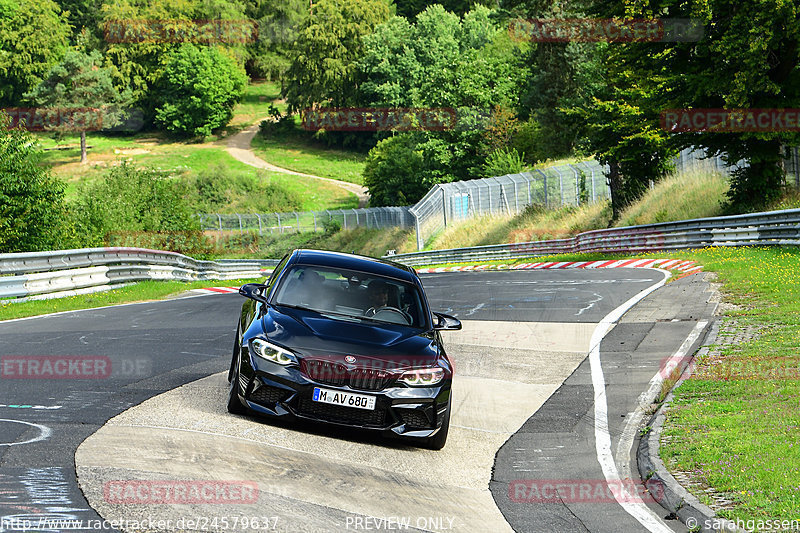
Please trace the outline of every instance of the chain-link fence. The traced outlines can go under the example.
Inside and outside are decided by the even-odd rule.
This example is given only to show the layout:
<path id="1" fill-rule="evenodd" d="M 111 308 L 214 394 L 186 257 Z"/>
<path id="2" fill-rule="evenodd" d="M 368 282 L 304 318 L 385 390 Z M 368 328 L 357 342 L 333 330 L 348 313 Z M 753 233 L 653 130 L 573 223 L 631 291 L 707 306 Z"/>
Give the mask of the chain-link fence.
<path id="1" fill-rule="evenodd" d="M 417 248 L 422 249 L 426 241 L 437 232 L 454 222 L 477 216 L 497 214 L 517 214 L 530 204 L 536 204 L 551 208 L 595 202 L 609 197 L 609 190 L 604 173 L 604 168 L 595 161 L 585 161 L 580 163 L 557 166 L 498 177 L 440 184 L 431 189 L 421 201 L 411 208 L 411 212 L 416 218 Z"/>
<path id="2" fill-rule="evenodd" d="M 727 174 L 746 165 L 746 161 L 740 161 L 732 165 L 727 165 L 721 156 L 707 157 L 705 150 L 689 148 L 680 152 L 675 160 L 675 171 L 680 172 L 689 170 L 706 169 L 721 172 Z M 800 188 L 800 148 L 796 147 L 785 147 L 784 169 L 786 185 Z"/>
<path id="3" fill-rule="evenodd" d="M 250 214 L 199 214 L 201 228 L 206 231 L 233 232 L 258 232 L 259 235 L 323 231 L 332 224 L 345 229 L 352 229 L 358 227 L 376 228 L 413 227 L 414 223 L 409 207 L 380 207 L 373 208 L 282 213 Z"/>

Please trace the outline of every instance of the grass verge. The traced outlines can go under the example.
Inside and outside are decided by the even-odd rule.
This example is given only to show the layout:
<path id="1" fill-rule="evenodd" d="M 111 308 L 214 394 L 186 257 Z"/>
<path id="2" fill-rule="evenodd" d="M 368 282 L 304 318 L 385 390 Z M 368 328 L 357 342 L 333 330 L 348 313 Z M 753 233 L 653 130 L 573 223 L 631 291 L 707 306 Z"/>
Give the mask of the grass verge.
<path id="1" fill-rule="evenodd" d="M 504 243 L 536 241 L 567 238 L 582 232 L 609 227 L 612 215 L 610 204 L 607 200 L 579 206 L 565 206 L 559 209 L 545 209 L 537 205 L 530 205 L 518 215 L 495 215 L 476 218 L 451 226 L 427 241 L 426 249 L 454 248 Z M 722 214 L 722 202 L 728 189 L 728 180 L 713 170 L 680 173 L 666 178 L 647 191 L 640 200 L 623 212 L 615 227 L 716 216 Z"/>
<path id="2" fill-rule="evenodd" d="M 247 86 L 241 101 L 234 108 L 234 116 L 229 126 L 233 127 L 234 129 L 249 126 L 268 116 L 270 104 L 274 105 L 278 110 L 282 112 L 286 110 L 286 103 L 279 100 L 280 90 L 280 86 L 279 82 L 271 81 L 253 81 Z"/>
<path id="3" fill-rule="evenodd" d="M 103 292 L 48 300 L 38 300 L 0 305 L 0 321 L 5 320 L 35 316 L 60 312 L 87 309 L 129 303 L 158 300 L 177 295 L 190 289 L 219 286 L 238 286 L 245 283 L 261 281 L 261 279 L 255 280 L 239 279 L 241 280 L 219 280 L 187 282 L 173 281 L 146 281 Z"/>
<path id="4" fill-rule="evenodd" d="M 675 253 L 670 255 L 695 259 L 707 270 L 718 274 L 726 300 L 738 306 L 726 314 L 726 320 L 735 320 L 737 325 L 759 325 L 760 335 L 741 344 L 721 347 L 720 355 L 696 361 L 695 374 L 675 390 L 675 397 L 667 412 L 661 455 L 668 468 L 686 473 L 698 487 L 692 490 L 701 498 L 709 496 L 702 490 L 707 488 L 731 503 L 720 515 L 728 519 L 750 520 L 799 519 L 800 515 L 800 278 L 800 249 L 777 248 L 721 248 Z"/>
<path id="5" fill-rule="evenodd" d="M 326 148 L 315 142 L 296 135 L 289 135 L 278 138 L 256 135 L 251 145 L 255 154 L 266 161 L 279 167 L 307 174 L 363 185 L 362 175 L 365 163 L 365 154 L 359 152 Z"/>

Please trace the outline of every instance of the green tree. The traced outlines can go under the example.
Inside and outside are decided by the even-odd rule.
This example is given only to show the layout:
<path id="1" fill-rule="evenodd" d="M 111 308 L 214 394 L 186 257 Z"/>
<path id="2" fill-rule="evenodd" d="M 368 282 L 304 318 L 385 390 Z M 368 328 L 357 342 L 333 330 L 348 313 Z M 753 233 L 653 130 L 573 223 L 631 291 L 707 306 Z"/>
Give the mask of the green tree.
<path id="1" fill-rule="evenodd" d="M 8 115 L 0 111 L 0 252 L 4 253 L 49 250 L 58 246 L 62 238 L 62 225 L 64 218 L 64 186 L 59 180 L 51 176 L 47 170 L 39 164 L 41 159 L 41 151 L 31 134 L 21 129 L 8 129 L 9 121 Z"/>
<path id="2" fill-rule="evenodd" d="M 258 39 L 247 46 L 247 58 L 245 66 L 251 78 L 283 79 L 291 63 L 292 44 L 297 38 L 298 30 L 303 19 L 309 8 L 309 2 L 305 0 L 252 0 L 246 4 L 246 15 L 257 22 L 258 32 Z"/>
<path id="3" fill-rule="evenodd" d="M 493 141 L 485 131 L 489 117 L 496 106 L 516 108 L 524 73 L 521 62 L 528 43 L 512 41 L 505 28 L 493 21 L 493 11 L 480 6 L 461 17 L 446 11 L 442 6 L 431 6 L 418 15 L 415 24 L 397 16 L 377 27 L 375 33 L 364 38 L 365 50 L 359 65 L 363 80 L 359 97 L 360 106 L 446 108 L 456 112 L 456 127 L 440 131 L 421 131 L 405 134 L 402 142 L 391 146 L 396 150 L 404 149 L 420 154 L 422 167 L 405 181 L 414 184 L 403 191 L 408 203 L 418 201 L 433 184 L 451 181 L 483 177 L 485 156 L 493 150 L 487 146 Z M 383 167 L 375 167 L 371 183 L 376 183 Z M 391 180 L 387 172 L 382 179 Z"/>
<path id="4" fill-rule="evenodd" d="M 617 220 L 624 208 L 641 197 L 651 182 L 656 182 L 672 169 L 672 161 L 676 153 L 671 145 L 669 135 L 661 128 L 659 111 L 651 106 L 652 99 L 662 88 L 658 79 L 640 80 L 636 75 L 638 67 L 636 61 L 631 62 L 632 53 L 639 43 L 596 43 L 585 51 L 582 62 L 574 67 L 574 80 L 582 89 L 581 93 L 562 99 L 562 106 L 559 110 L 570 124 L 580 124 L 580 148 L 593 155 L 601 163 L 609 167 L 607 177 L 611 192 L 612 220 Z"/>
<path id="5" fill-rule="evenodd" d="M 774 2 L 767 0 L 711 0 L 707 2 L 674 3 L 668 0 L 627 0 L 622 2 L 598 3 L 596 12 L 633 18 L 696 19 L 703 24 L 703 38 L 680 41 L 631 44 L 627 50 L 626 63 L 633 66 L 631 83 L 642 86 L 648 84 L 659 89 L 650 92 L 646 106 L 651 110 L 720 108 L 737 109 L 798 107 L 800 97 L 800 1 Z M 738 211 L 763 207 L 779 194 L 783 178 L 783 144 L 796 145 L 800 140 L 796 132 L 777 131 L 773 132 L 703 132 L 673 135 L 671 139 L 677 148 L 706 147 L 711 154 L 722 155 L 730 164 L 743 160 L 747 164 L 732 174 L 729 201 L 732 211 Z"/>
<path id="6" fill-rule="evenodd" d="M 155 83 L 156 101 L 158 105 L 156 112 L 156 122 L 168 131 L 197 136 L 211 135 L 212 130 L 225 126 L 233 116 L 233 108 L 243 95 L 247 80 L 244 70 L 232 59 L 216 48 L 199 48 L 191 44 L 185 44 L 169 58 L 162 75 Z"/>
<path id="7" fill-rule="evenodd" d="M 491 0 L 440 0 L 436 1 L 422 0 L 394 0 L 397 15 L 411 19 L 415 18 L 417 15 L 431 5 L 439 4 L 449 11 L 457 14 L 462 15 L 479 5 L 487 6 L 499 3 Z"/>
<path id="8" fill-rule="evenodd" d="M 51 68 L 43 82 L 23 97 L 39 106 L 52 109 L 52 113 L 60 115 L 65 110 L 74 114 L 73 118 L 79 114 L 84 115 L 84 120 L 63 122 L 59 121 L 52 129 L 61 132 L 80 130 L 81 142 L 81 163 L 87 163 L 86 131 L 93 129 L 106 129 L 118 125 L 125 115 L 124 106 L 130 103 L 131 96 L 129 90 L 121 95 L 113 85 L 110 69 L 101 67 L 102 57 L 98 51 L 87 53 L 72 51 L 67 53 L 60 63 Z"/>
<path id="9" fill-rule="evenodd" d="M 311 107 L 329 105 L 338 107 L 354 105 L 359 85 L 357 61 L 363 54 L 362 38 L 372 33 L 376 26 L 389 18 L 389 3 L 385 0 L 319 0 L 309 11 L 301 24 L 297 39 L 293 45 L 292 61 L 287 76 L 288 81 L 284 92 L 291 112 Z"/>
<path id="10" fill-rule="evenodd" d="M 588 122 L 588 146 L 600 163 L 610 167 L 607 176 L 611 194 L 612 220 L 617 220 L 626 207 L 642 196 L 651 181 L 657 181 L 673 168 L 672 160 L 676 153 L 670 147 L 668 135 L 660 127 L 658 116 L 654 116 L 638 105 L 647 100 L 640 88 L 612 89 L 606 99 L 595 98 L 589 107 L 582 109 L 579 114 Z"/>
<path id="11" fill-rule="evenodd" d="M 70 34 L 70 28 L 66 16 L 52 0 L 0 0 L 0 107 L 19 106 L 22 95 L 40 83 L 46 72 L 61 59 L 66 51 Z"/>
<path id="12" fill-rule="evenodd" d="M 107 64 L 113 69 L 115 86 L 131 89 L 136 105 L 142 108 L 148 120 L 152 120 L 159 103 L 151 89 L 156 80 L 162 77 L 165 64 L 184 44 L 211 45 L 221 48 L 240 65 L 244 65 L 247 55 L 247 42 L 252 36 L 246 32 L 253 27 L 247 20 L 244 2 L 239 0 L 185 0 L 178 2 L 167 0 L 117 0 L 102 3 L 101 12 L 104 37 L 106 44 L 105 55 Z M 222 35 L 216 35 L 213 24 L 202 25 L 200 21 L 231 21 Z"/>
<path id="13" fill-rule="evenodd" d="M 101 35 L 101 26 L 100 3 L 93 0 L 56 0 L 62 11 L 68 14 L 69 21 L 75 32 L 80 32 L 83 28 L 98 36 Z"/>
<path id="14" fill-rule="evenodd" d="M 585 123 L 578 117 L 565 113 L 564 108 L 583 107 L 592 99 L 587 84 L 594 80 L 586 79 L 585 72 L 597 70 L 597 62 L 603 63 L 604 58 L 595 53 L 596 44 L 592 43 L 570 42 L 535 42 L 529 48 L 526 71 L 528 75 L 520 96 L 521 104 L 519 110 L 520 117 L 529 120 L 531 133 L 535 132 L 535 146 L 525 151 L 531 159 L 553 159 L 569 155 L 576 149 L 584 132 Z M 552 2 L 535 0 L 526 2 L 527 16 L 538 19 L 578 19 L 587 17 L 585 2 L 572 0 Z M 523 40 L 530 38 L 523 25 L 513 32 L 515 38 Z"/>

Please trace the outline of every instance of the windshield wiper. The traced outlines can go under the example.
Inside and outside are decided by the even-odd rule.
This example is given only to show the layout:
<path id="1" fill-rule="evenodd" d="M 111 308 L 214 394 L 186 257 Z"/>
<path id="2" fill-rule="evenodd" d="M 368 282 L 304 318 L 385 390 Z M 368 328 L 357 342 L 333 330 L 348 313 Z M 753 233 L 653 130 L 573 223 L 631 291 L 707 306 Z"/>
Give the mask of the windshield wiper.
<path id="1" fill-rule="evenodd" d="M 342 319 L 346 321 L 355 322 L 359 323 L 366 317 L 335 312 L 325 311 L 321 311 L 320 314 L 328 318 L 337 319 Z"/>

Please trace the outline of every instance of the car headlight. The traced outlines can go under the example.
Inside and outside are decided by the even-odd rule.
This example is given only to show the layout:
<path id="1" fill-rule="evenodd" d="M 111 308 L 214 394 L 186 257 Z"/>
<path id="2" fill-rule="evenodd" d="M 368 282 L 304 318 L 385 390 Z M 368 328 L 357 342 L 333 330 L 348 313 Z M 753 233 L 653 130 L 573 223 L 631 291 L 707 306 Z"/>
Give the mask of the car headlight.
<path id="1" fill-rule="evenodd" d="M 254 355 L 262 359 L 285 366 L 293 364 L 297 364 L 297 359 L 292 353 L 285 349 L 270 343 L 262 339 L 256 338 L 249 341 Z"/>
<path id="2" fill-rule="evenodd" d="M 437 384 L 442 381 L 445 375 L 445 370 L 439 367 L 432 367 L 434 368 L 417 369 L 404 372 L 399 379 L 399 381 L 411 386 L 429 386 Z"/>

